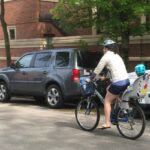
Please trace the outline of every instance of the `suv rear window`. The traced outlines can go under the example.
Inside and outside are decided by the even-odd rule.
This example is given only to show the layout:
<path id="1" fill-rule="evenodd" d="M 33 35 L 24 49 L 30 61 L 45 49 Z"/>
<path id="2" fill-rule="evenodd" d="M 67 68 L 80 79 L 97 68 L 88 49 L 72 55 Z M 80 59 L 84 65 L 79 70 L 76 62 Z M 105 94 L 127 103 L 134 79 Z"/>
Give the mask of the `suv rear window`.
<path id="1" fill-rule="evenodd" d="M 57 52 L 56 59 L 56 67 L 65 67 L 69 65 L 69 52 Z"/>
<path id="2" fill-rule="evenodd" d="M 78 65 L 79 67 L 88 68 L 95 68 L 97 65 L 99 61 L 102 56 L 102 53 L 98 52 L 99 51 L 94 52 L 82 51 L 78 51 L 77 54 Z"/>

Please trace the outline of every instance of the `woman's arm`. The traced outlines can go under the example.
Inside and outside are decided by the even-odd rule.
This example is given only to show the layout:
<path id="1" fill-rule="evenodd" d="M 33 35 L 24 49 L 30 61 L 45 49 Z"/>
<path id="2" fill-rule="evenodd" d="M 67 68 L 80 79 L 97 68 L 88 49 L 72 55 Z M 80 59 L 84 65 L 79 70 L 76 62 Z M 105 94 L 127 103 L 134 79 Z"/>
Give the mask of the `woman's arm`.
<path id="1" fill-rule="evenodd" d="M 106 65 L 107 64 L 107 60 L 105 54 L 99 62 L 97 66 L 94 70 L 95 76 L 97 76 L 98 77 Z"/>

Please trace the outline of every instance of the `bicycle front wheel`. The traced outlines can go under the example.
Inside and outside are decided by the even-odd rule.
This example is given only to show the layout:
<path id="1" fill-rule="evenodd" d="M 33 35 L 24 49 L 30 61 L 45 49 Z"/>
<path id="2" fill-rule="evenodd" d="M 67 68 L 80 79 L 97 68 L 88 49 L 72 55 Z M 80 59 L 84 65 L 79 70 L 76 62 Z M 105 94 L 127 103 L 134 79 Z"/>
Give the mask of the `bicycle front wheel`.
<path id="1" fill-rule="evenodd" d="M 117 121 L 117 127 L 121 135 L 122 135 L 126 138 L 135 140 L 136 139 L 138 138 L 144 133 L 146 122 L 145 116 L 143 111 L 138 104 L 134 103 L 130 104 L 129 103 L 129 108 L 123 108 L 118 111 L 117 119 L 118 123 Z"/>
<path id="2" fill-rule="evenodd" d="M 78 124 L 82 129 L 86 131 L 90 131 L 94 130 L 97 126 L 99 122 L 100 115 L 99 110 L 99 108 L 96 102 L 92 100 L 86 99 L 84 99 L 79 102 L 75 111 L 75 114 L 76 120 Z"/>

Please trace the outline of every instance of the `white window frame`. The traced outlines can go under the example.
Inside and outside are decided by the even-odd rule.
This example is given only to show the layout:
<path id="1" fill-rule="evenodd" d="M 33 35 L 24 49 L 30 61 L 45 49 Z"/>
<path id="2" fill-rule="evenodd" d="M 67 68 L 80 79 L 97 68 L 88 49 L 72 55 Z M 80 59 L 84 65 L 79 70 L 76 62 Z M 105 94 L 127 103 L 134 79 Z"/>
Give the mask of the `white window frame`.
<path id="1" fill-rule="evenodd" d="M 7 2 L 12 1 L 14 0 L 4 0 L 4 2 Z"/>
<path id="2" fill-rule="evenodd" d="M 9 26 L 7 27 L 8 29 L 8 33 L 10 41 L 11 40 L 15 40 L 16 38 L 16 27 L 14 26 Z M 10 34 L 10 30 L 14 30 L 15 38 L 13 39 L 11 39 Z"/>

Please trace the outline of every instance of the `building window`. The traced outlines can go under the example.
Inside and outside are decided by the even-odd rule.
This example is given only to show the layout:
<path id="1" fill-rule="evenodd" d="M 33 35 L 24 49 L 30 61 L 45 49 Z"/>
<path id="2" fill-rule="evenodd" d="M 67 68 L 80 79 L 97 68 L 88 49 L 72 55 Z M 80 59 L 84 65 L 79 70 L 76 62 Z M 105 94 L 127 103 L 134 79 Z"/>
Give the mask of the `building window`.
<path id="1" fill-rule="evenodd" d="M 9 26 L 8 28 L 8 32 L 10 40 L 12 40 L 16 39 L 16 27 L 12 26 Z"/>

